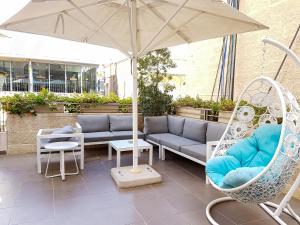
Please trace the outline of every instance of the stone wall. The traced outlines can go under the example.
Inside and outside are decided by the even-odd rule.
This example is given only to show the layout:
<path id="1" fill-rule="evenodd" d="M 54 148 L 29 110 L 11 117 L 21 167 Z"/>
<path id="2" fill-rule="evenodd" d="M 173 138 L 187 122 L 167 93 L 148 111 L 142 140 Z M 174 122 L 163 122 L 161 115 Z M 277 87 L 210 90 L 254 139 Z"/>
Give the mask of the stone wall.
<path id="1" fill-rule="evenodd" d="M 291 0 L 240 0 L 240 11 L 268 26 L 268 30 L 252 32 L 238 35 L 237 50 L 236 72 L 235 89 L 235 97 L 239 95 L 245 84 L 254 78 L 261 75 L 262 65 L 262 51 L 263 45 L 261 41 L 263 37 L 268 37 L 276 40 L 288 46 L 292 40 L 295 33 L 299 25 L 300 17 L 300 6 L 299 1 Z M 281 82 L 287 87 L 298 97 L 300 97 L 300 68 L 296 68 L 295 62 L 288 58 L 285 63 L 277 80 Z M 265 63 L 265 75 L 274 78 L 275 75 L 285 54 L 276 48 L 269 45 L 266 46 Z M 299 34 L 293 45 L 292 50 L 300 57 L 300 34 Z"/>
<path id="2" fill-rule="evenodd" d="M 36 115 L 38 116 L 25 115 L 21 117 L 17 115 L 9 114 L 7 116 L 7 154 L 19 154 L 31 152 L 36 152 L 36 136 L 39 129 L 52 128 L 62 127 L 66 125 L 70 125 L 75 126 L 77 119 L 77 114 L 73 113 L 40 113 Z M 143 123 L 143 120 L 141 116 L 139 119 L 139 129 L 142 129 Z M 114 115 L 122 115 L 122 113 L 114 113 Z M 94 114 L 90 113 L 86 114 L 87 115 Z"/>

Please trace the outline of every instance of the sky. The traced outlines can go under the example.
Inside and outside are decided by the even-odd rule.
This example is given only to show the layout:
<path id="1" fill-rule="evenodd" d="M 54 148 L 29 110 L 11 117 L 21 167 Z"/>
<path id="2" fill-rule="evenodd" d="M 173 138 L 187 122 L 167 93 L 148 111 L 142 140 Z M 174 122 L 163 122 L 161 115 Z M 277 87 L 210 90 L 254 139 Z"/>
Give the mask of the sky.
<path id="1" fill-rule="evenodd" d="M 37 35 L 27 34 L 24 33 L 0 30 L 0 33 L 5 35 L 9 38 L 1 37 L 0 35 L 0 56 L 7 56 L 24 58 L 47 59 L 62 61 L 78 62 L 82 62 L 96 64 L 105 64 L 113 62 L 116 62 L 125 58 L 125 56 L 117 50 L 109 48 L 87 44 L 70 41 L 49 37 Z M 25 6 L 30 0 L 0 0 L 0 23 L 4 22 L 15 14 Z M 58 55 L 57 49 L 60 50 Z"/>

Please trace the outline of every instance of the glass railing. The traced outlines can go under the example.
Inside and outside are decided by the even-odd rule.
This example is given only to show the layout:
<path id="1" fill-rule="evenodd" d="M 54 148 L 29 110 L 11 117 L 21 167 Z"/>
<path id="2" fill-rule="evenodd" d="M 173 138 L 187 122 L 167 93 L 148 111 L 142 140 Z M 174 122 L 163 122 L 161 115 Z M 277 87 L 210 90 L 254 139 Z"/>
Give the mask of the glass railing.
<path id="1" fill-rule="evenodd" d="M 16 92 L 25 92 L 30 91 L 32 85 L 32 92 L 38 92 L 44 88 L 56 93 L 76 93 L 87 92 L 96 91 L 95 86 L 95 84 L 87 81 L 83 83 L 82 89 L 79 81 L 70 81 L 64 82 L 59 80 L 51 81 L 49 86 L 49 81 L 34 81 L 31 86 L 28 81 L 19 80 L 16 80 L 12 82 L 12 86 L 11 84 L 6 82 L 1 85 L 3 86 L 0 86 L 0 92 L 3 91 L 7 92 L 11 91 Z"/>

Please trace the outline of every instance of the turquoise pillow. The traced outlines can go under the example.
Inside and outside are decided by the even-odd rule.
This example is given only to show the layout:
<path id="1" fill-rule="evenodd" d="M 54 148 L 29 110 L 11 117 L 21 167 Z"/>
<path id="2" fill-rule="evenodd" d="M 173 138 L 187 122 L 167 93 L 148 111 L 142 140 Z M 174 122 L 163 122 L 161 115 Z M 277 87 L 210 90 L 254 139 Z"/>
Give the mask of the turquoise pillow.
<path id="1" fill-rule="evenodd" d="M 216 185 L 221 186 L 222 186 L 224 177 L 227 173 L 240 167 L 241 167 L 241 164 L 240 163 L 235 157 L 231 156 L 222 156 L 220 157 L 216 157 L 209 160 L 208 161 L 205 168 L 206 168 L 206 173 L 207 175 Z"/>
<path id="2" fill-rule="evenodd" d="M 279 140 L 281 132 L 281 125 L 267 124 L 261 126 L 255 130 L 252 136 L 245 138 L 232 146 L 228 150 L 224 156 L 216 157 L 207 161 L 206 168 L 207 176 L 217 185 L 224 188 L 230 188 L 238 186 L 245 183 L 256 176 L 271 160 L 276 150 Z"/>
<path id="3" fill-rule="evenodd" d="M 276 150 L 279 141 L 281 130 L 281 125 L 267 124 L 261 126 L 255 130 L 252 136 L 246 138 L 234 145 L 227 151 L 227 155 L 235 156 L 240 162 L 242 167 L 256 167 L 265 166 L 269 163 L 273 156 Z"/>
<path id="4" fill-rule="evenodd" d="M 223 182 L 221 186 L 223 188 L 234 188 L 242 185 L 246 183 L 250 180 L 257 176 L 265 167 L 242 167 L 231 171 L 228 173 L 226 175 L 223 180 Z"/>

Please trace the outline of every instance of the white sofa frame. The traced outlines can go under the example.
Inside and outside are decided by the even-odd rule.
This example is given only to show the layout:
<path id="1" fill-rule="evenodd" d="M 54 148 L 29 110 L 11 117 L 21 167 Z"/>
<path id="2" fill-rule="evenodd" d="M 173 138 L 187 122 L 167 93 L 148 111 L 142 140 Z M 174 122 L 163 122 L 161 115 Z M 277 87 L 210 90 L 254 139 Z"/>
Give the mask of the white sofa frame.
<path id="1" fill-rule="evenodd" d="M 173 149 L 166 146 L 160 144 L 154 141 L 147 139 L 146 140 L 146 141 L 155 145 L 159 147 L 159 159 L 164 160 L 165 160 L 165 151 L 167 150 L 179 155 L 195 162 L 201 165 L 206 166 L 206 162 L 198 159 L 186 154 Z M 211 157 L 214 147 L 216 147 L 219 141 L 211 141 L 206 143 L 206 161 Z M 206 176 L 206 184 L 209 184 L 208 178 Z"/>
<path id="2" fill-rule="evenodd" d="M 41 162 L 43 158 L 47 157 L 47 153 L 54 152 L 52 151 L 41 147 L 41 140 L 43 139 L 56 138 L 64 138 L 68 137 L 70 138 L 75 137 L 79 138 L 79 145 L 75 150 L 74 152 L 75 156 L 80 156 L 80 169 L 83 170 L 84 168 L 84 135 L 79 128 L 75 128 L 75 132 L 71 134 L 52 134 L 53 131 L 58 128 L 55 128 L 51 129 L 40 129 L 36 137 L 37 139 L 37 170 L 40 175 L 41 173 Z"/>

